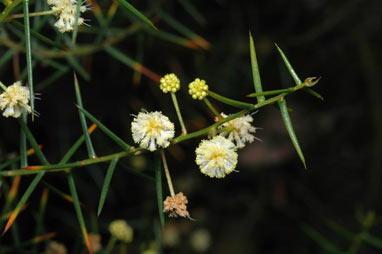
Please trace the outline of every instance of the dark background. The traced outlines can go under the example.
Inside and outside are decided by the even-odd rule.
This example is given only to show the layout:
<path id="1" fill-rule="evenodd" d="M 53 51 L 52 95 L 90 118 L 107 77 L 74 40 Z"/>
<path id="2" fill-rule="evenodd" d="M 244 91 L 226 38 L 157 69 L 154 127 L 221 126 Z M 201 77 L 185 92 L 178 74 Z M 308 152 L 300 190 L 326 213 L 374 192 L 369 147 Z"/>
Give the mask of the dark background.
<path id="1" fill-rule="evenodd" d="M 190 140 L 170 148 L 167 156 L 176 191 L 181 191 L 188 196 L 190 214 L 196 221 L 181 219 L 166 219 L 167 227 L 179 236 L 179 241 L 173 246 L 165 245 L 165 253 L 196 253 L 189 239 L 197 229 L 207 229 L 211 237 L 210 248 L 204 253 L 332 253 L 329 241 L 342 253 L 379 253 L 381 249 L 380 191 L 382 132 L 381 75 L 381 20 L 382 2 L 378 0 L 309 0 L 221 1 L 190 1 L 205 18 L 205 23 L 199 23 L 176 1 L 130 1 L 139 9 L 148 13 L 160 30 L 181 35 L 157 16 L 161 9 L 208 41 L 211 46 L 208 50 L 192 50 L 155 37 L 141 30 L 114 46 L 159 75 L 174 72 L 180 77 L 182 89 L 177 95 L 183 115 L 190 132 L 213 124 L 213 119 L 201 102 L 192 100 L 187 94 L 187 86 L 196 76 L 206 80 L 211 90 L 234 99 L 251 101 L 244 96 L 253 91 L 249 53 L 248 30 L 253 33 L 264 91 L 290 87 L 294 84 L 273 43 L 282 48 L 302 80 L 307 77 L 318 76 L 322 78 L 315 88 L 326 100 L 321 101 L 301 91 L 287 97 L 295 130 L 306 159 L 308 170 L 304 169 L 290 141 L 277 108 L 272 106 L 261 108 L 254 118 L 254 126 L 264 128 L 255 135 L 264 141 L 256 141 L 239 151 L 238 173 L 233 173 L 222 179 L 211 179 L 201 174 L 194 162 L 194 151 L 200 140 Z M 104 209 L 95 226 L 93 222 L 107 164 L 101 164 L 75 170 L 75 178 L 89 228 L 102 234 L 104 245 L 108 241 L 107 225 L 114 219 L 125 218 L 135 229 L 136 237 L 130 252 L 134 253 L 154 239 L 158 221 L 154 182 L 139 178 L 124 169 L 133 168 L 154 176 L 153 157 L 149 153 L 142 156 L 122 159 L 115 173 Z M 78 58 L 91 77 L 89 81 L 79 78 L 85 108 L 123 139 L 132 144 L 130 126 L 133 116 L 142 108 L 151 111 L 160 110 L 175 123 L 177 118 L 169 95 L 163 95 L 155 82 L 142 75 L 140 82 L 133 82 L 134 71 L 102 51 Z M 58 162 L 62 155 L 81 134 L 75 103 L 72 75 L 71 71 L 43 90 L 36 107 L 41 115 L 30 127 L 51 162 Z M 57 240 L 66 244 L 75 253 L 81 240 L 73 206 L 52 193 L 49 200 L 45 221 L 45 232 L 57 232 Z M 0 161 L 18 150 L 18 126 L 16 120 L 1 118 L 0 123 Z M 39 186 L 29 201 L 29 208 L 18 217 L 21 238 L 25 240 L 33 237 L 34 227 L 33 213 L 37 212 L 43 186 Z M 97 155 L 101 156 L 120 151 L 99 129 L 92 136 Z M 53 69 L 40 60 L 33 69 L 36 87 Z M 0 67 L 0 79 L 9 86 L 14 80 L 14 69 L 11 61 Z M 68 188 L 63 174 L 53 173 L 45 177 L 46 181 L 67 192 Z M 125 28 L 131 24 L 121 6 L 111 24 L 112 27 Z M 96 35 L 79 33 L 78 44 L 91 44 Z M 238 110 L 214 101 L 214 105 L 226 113 L 234 113 Z M 363 223 L 368 213 L 375 213 L 375 220 L 370 228 Z M 92 13 L 86 13 L 92 29 L 99 25 Z M 33 177 L 22 177 L 21 194 Z M 87 155 L 84 147 L 72 160 L 84 159 Z M 4 45 L 0 45 L 0 57 L 9 49 Z M 44 34 L 54 37 L 54 32 L 49 26 Z M 24 53 L 19 53 L 21 68 L 24 68 Z M 13 238 L 9 235 L 2 240 L 11 245 Z M 376 237 L 377 243 L 371 244 L 366 237 Z M 109 1 L 100 1 L 101 7 L 107 9 Z M 180 127 L 176 124 L 176 133 L 180 135 Z M 39 163 L 34 157 L 30 164 Z M 164 181 L 165 195 L 169 194 Z M 10 32 L 11 37 L 17 41 L 17 37 Z M 66 59 L 58 59 L 63 65 Z"/>

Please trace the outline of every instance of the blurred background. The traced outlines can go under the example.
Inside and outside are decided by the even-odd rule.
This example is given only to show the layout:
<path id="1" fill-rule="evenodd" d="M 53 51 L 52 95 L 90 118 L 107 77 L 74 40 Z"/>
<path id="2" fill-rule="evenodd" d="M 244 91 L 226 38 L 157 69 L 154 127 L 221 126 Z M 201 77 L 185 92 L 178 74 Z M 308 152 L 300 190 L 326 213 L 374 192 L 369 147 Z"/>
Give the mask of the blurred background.
<path id="1" fill-rule="evenodd" d="M 82 133 L 75 103 L 72 72 L 74 68 L 79 78 L 84 107 L 124 140 L 133 145 L 130 130 L 133 115 L 143 108 L 149 111 L 160 110 L 177 124 L 176 116 L 170 96 L 161 92 L 156 81 L 158 76 L 173 72 L 180 77 L 182 89 L 176 94 L 189 132 L 206 127 L 213 123 L 213 117 L 202 102 L 193 100 L 187 93 L 188 83 L 198 77 L 206 80 L 210 90 L 233 99 L 252 102 L 246 95 L 253 92 L 253 87 L 249 51 L 249 29 L 253 34 L 264 91 L 291 87 L 294 83 L 274 45 L 278 44 L 287 56 L 300 78 L 323 77 L 314 89 L 325 98 L 321 101 L 301 91 L 286 97 L 296 133 L 307 162 L 306 171 L 296 153 L 283 124 L 279 110 L 273 106 L 261 108 L 254 116 L 254 126 L 263 128 L 255 134 L 264 142 L 255 141 L 239 152 L 238 173 L 234 172 L 223 179 L 213 179 L 201 174 L 195 162 L 195 149 L 201 139 L 193 139 L 171 147 L 166 154 L 176 191 L 187 195 L 189 202 L 188 208 L 193 220 L 166 218 L 166 227 L 163 233 L 163 253 L 380 253 L 382 249 L 381 204 L 382 103 L 381 98 L 381 20 L 382 2 L 377 0 L 307 0 L 231 1 L 225 0 L 129 1 L 153 21 L 158 31 L 148 28 L 120 6 L 114 15 L 111 10 L 112 1 L 92 1 L 93 11 L 83 14 L 88 26 L 81 27 L 77 42 L 79 49 L 73 56 L 62 55 L 48 45 L 34 39 L 34 81 L 41 98 L 35 104 L 40 117 L 28 124 L 49 160 L 56 163 Z M 155 190 L 153 155 L 146 154 L 122 159 L 116 168 L 102 214 L 97 218 L 96 211 L 107 164 L 101 164 L 73 170 L 89 231 L 101 234 L 103 246 L 109 239 L 108 224 L 115 219 L 125 219 L 134 228 L 135 236 L 126 253 L 142 253 L 155 240 L 158 246 L 158 229 L 159 221 Z M 81 233 L 72 204 L 51 192 L 44 220 L 44 232 L 57 232 L 55 239 L 65 244 L 71 253 L 79 253 L 82 247 Z M 0 80 L 8 85 L 21 78 L 25 84 L 25 54 L 20 48 L 23 33 L 10 23 L 0 26 Z M 16 120 L 0 118 L 0 163 L 18 152 L 19 127 Z M 16 223 L 21 241 L 34 237 L 35 219 L 44 185 L 40 184 L 30 198 L 28 207 L 18 218 Z M 32 19 L 33 28 L 62 45 L 70 40 L 70 35 L 57 34 L 53 26 L 55 17 Z M 99 129 L 92 136 L 97 155 L 101 156 L 121 151 Z M 65 192 L 69 192 L 64 173 L 52 173 L 44 177 L 45 181 Z M 106 42 L 131 60 L 146 67 L 134 70 L 104 48 Z M 237 109 L 212 101 L 215 106 L 226 113 L 236 113 Z M 23 176 L 17 201 L 33 177 Z M 16 241 L 11 232 L 3 237 L 2 242 L 10 246 Z M 87 157 L 85 146 L 71 160 L 76 161 Z M 44 1 L 31 1 L 31 8 L 48 8 Z M 11 179 L 1 179 L 3 191 L 11 185 Z M 103 26 L 99 9 L 111 22 Z M 30 157 L 30 164 L 40 164 L 36 157 Z M 163 181 L 164 195 L 169 195 L 167 185 Z M 176 124 L 176 132 L 180 135 L 180 126 Z M 55 67 L 51 61 L 60 65 Z"/>

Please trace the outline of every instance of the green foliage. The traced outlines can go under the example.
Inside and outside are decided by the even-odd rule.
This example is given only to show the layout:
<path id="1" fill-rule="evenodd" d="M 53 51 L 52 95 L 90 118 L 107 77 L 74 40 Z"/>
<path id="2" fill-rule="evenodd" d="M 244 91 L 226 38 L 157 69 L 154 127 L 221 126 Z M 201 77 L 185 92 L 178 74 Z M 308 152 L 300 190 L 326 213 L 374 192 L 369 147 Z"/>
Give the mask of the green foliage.
<path id="1" fill-rule="evenodd" d="M 208 34 L 189 26 L 187 20 L 180 19 L 163 3 L 152 2 L 147 10 L 138 10 L 141 2 L 115 1 L 92 1 L 92 11 L 99 24 L 91 23 L 89 27 L 80 24 L 82 0 L 77 2 L 72 34 L 61 34 L 48 25 L 58 21 L 57 13 L 46 10 L 47 4 L 38 5 L 34 2 L 15 0 L 11 2 L 1 1 L 5 5 L 0 14 L 1 42 L 7 49 L 0 59 L 0 66 L 15 67 L 16 78 L 25 73 L 31 97 L 30 103 L 33 112 L 40 108 L 34 99 L 36 91 L 48 92 L 57 89 L 57 97 L 61 97 L 59 83 L 68 86 L 72 71 L 79 74 L 74 74 L 74 96 L 66 98 L 65 104 L 57 107 L 71 108 L 78 111 L 80 121 L 63 127 L 43 117 L 27 122 L 27 116 L 19 119 L 20 131 L 19 153 L 13 158 L 1 160 L 0 169 L 1 182 L 23 176 L 24 185 L 15 205 L 11 202 L 5 203 L 1 216 L 11 211 L 4 233 L 14 225 L 16 218 L 29 201 L 34 203 L 33 194 L 39 186 L 43 186 L 72 203 L 87 251 L 91 252 L 89 236 L 90 229 L 86 227 L 89 214 L 98 214 L 97 222 L 109 240 L 108 245 L 98 253 L 123 251 L 129 248 L 139 251 L 150 249 L 149 243 L 153 238 L 161 240 L 162 234 L 170 223 L 165 222 L 164 206 L 163 201 L 167 192 L 163 187 L 161 158 L 156 153 L 153 160 L 146 155 L 148 151 L 131 142 L 131 114 L 136 115 L 140 109 L 177 113 L 182 132 L 172 137 L 166 152 L 171 156 L 170 168 L 175 161 L 183 165 L 193 162 L 195 145 L 192 140 L 204 139 L 220 133 L 222 125 L 270 105 L 278 105 L 283 122 L 298 156 L 306 169 L 305 159 L 294 130 L 286 100 L 302 90 L 322 100 L 322 96 L 311 88 L 319 82 L 320 78 L 307 78 L 302 82 L 284 52 L 276 45 L 284 64 L 296 85 L 288 87 L 272 87 L 260 72 L 263 54 L 255 51 L 255 42 L 251 33 L 245 45 L 246 59 L 250 66 L 240 66 L 238 75 L 252 76 L 253 86 L 238 79 L 227 86 L 232 93 L 224 93 L 225 87 L 218 82 L 209 79 L 208 69 L 198 62 L 210 56 L 211 43 L 197 33 Z M 108 206 L 121 201 L 115 200 L 106 201 L 106 196 L 119 197 L 119 187 L 131 185 L 139 202 L 126 204 L 136 212 L 133 216 L 129 209 L 114 212 L 119 216 L 124 216 L 130 220 L 135 230 L 141 232 L 133 244 L 119 243 L 107 234 L 107 225 L 116 217 Z M 350 241 L 349 253 L 356 253 L 365 244 L 381 249 L 381 241 L 367 231 L 374 225 L 371 214 L 358 234 L 343 229 L 332 230 Z M 176 110 L 169 109 L 169 98 L 160 93 L 158 86 L 162 75 L 156 72 L 167 72 L 167 68 L 181 75 L 182 88 L 178 95 L 170 94 Z M 187 97 L 187 88 L 185 84 L 193 72 L 206 76 L 209 85 L 208 96 L 200 103 Z M 326 252 L 341 253 L 343 248 L 312 226 L 304 224 L 301 228 L 304 233 Z M 40 139 L 38 121 L 45 121 L 53 126 L 46 135 L 56 135 L 62 131 L 62 138 L 57 139 L 56 147 L 42 151 L 36 138 Z M 191 19 L 202 25 L 207 24 L 208 16 L 191 1 L 178 0 L 185 12 L 191 15 Z M 91 89 L 112 95 L 122 102 L 112 110 L 104 105 L 115 102 L 103 100 L 103 96 L 91 97 Z M 43 226 L 46 207 L 41 206 L 37 213 L 35 237 L 47 232 Z M 65 149 L 65 128 L 81 136 L 69 149 Z M 104 71 L 127 74 L 123 76 L 116 75 L 113 80 L 103 80 Z M 6 240 L 6 247 L 13 251 L 26 250 L 21 246 L 14 246 L 10 240 Z M 67 190 L 54 184 L 66 174 Z M 88 127 L 87 119 L 102 132 L 90 137 L 93 129 Z M 72 245 L 75 250 L 84 249 L 82 239 Z M 157 43 L 163 52 L 145 51 Z M 150 188 L 156 194 L 144 196 L 139 191 Z M 165 60 L 163 54 L 171 49 L 177 52 Z M 92 64 L 98 57 L 104 60 L 96 69 Z M 221 109 L 234 111 L 227 117 L 223 119 Z M 139 206 L 146 202 L 149 210 L 141 213 Z M 199 106 L 203 108 L 202 119 L 195 116 Z M 146 164 L 142 166 L 134 160 L 143 157 Z M 8 194 L 5 185 L 0 185 L 4 193 L 1 200 Z M 224 52 L 224 59 L 230 59 L 232 52 Z M 109 127 L 114 120 L 124 125 Z M 166 172 L 170 194 L 173 187 Z M 74 224 L 70 215 L 65 222 L 69 225 Z M 134 81 L 129 81 L 130 71 L 134 71 Z M 179 190 L 188 184 L 173 184 Z M 84 192 L 84 207 L 78 198 Z M 92 14 L 85 13 L 87 19 L 95 20 Z M 23 2 L 23 14 L 14 14 L 20 9 Z M 97 196 L 96 209 L 92 198 L 88 196 Z M 41 23 L 36 25 L 33 20 L 41 17 Z M 24 24 L 17 22 L 16 18 L 24 18 Z M 192 63 L 198 67 L 196 71 L 189 67 Z M 33 148 L 33 155 L 26 150 L 29 146 Z M 295 60 L 296 67 L 305 64 Z M 48 69 L 44 72 L 38 71 L 43 66 Z M 26 58 L 21 62 L 16 60 L 21 56 Z M 100 87 L 92 84 L 99 84 L 97 78 L 104 86 Z M 187 59 L 187 63 L 181 63 L 182 58 Z M 136 37 L 142 38 L 136 45 Z M 123 169 L 130 173 L 127 178 Z M 17 74 L 17 67 L 23 71 Z M 245 99 L 238 99 L 237 93 Z M 33 207 L 24 213 L 31 213 Z M 174 115 L 170 115 L 169 119 L 175 119 Z M 158 250 L 162 244 L 157 242 Z M 47 23 L 42 22 L 47 16 Z M 104 116 L 97 120 L 98 115 Z"/>

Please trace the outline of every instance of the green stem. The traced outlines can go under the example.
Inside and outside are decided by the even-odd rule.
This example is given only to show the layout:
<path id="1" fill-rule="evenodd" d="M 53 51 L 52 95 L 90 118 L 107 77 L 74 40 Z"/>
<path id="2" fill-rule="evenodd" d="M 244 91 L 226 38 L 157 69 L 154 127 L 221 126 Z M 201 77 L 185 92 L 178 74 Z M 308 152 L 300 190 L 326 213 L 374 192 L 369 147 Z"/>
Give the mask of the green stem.
<path id="1" fill-rule="evenodd" d="M 34 88 L 33 83 L 32 58 L 30 29 L 29 14 L 29 0 L 24 0 L 24 2 L 23 6 L 25 15 L 24 18 L 25 40 L 26 39 L 25 43 L 26 45 L 26 60 L 27 64 L 28 82 L 29 89 L 30 95 L 30 103 L 32 114 L 32 121 L 34 121 L 34 112 L 35 108 L 34 103 Z"/>
<path id="2" fill-rule="evenodd" d="M 207 98 L 205 97 L 203 100 L 206 104 L 208 107 L 218 119 L 219 119 L 223 118 L 221 116 L 215 108 Z"/>
<path id="3" fill-rule="evenodd" d="M 117 238 L 116 237 L 112 235 L 111 238 L 110 238 L 105 250 L 105 254 L 107 254 L 111 253 L 111 252 L 113 249 L 117 240 Z"/>
<path id="4" fill-rule="evenodd" d="M 162 149 L 159 151 L 161 156 L 164 168 L 167 181 L 171 196 L 172 197 L 176 196 L 175 195 L 175 192 L 173 186 L 170 174 L 164 151 Z"/>
<path id="5" fill-rule="evenodd" d="M 267 96 L 270 95 L 274 95 L 278 94 L 277 95 L 281 93 L 290 93 L 295 91 L 296 90 L 292 88 L 294 87 L 290 87 L 290 88 L 274 90 L 267 91 L 256 93 L 252 93 L 246 96 L 249 97 L 255 97 L 263 95 Z"/>
<path id="6" fill-rule="evenodd" d="M 29 15 L 27 16 L 31 17 L 47 15 L 54 15 L 59 11 L 50 10 L 48 11 L 35 12 L 29 13 Z M 22 13 L 20 14 L 16 14 L 10 15 L 7 17 L 7 21 L 8 21 L 19 18 L 24 18 L 24 14 Z"/>
<path id="7" fill-rule="evenodd" d="M 231 99 L 220 95 L 208 90 L 207 92 L 209 96 L 224 103 L 235 107 L 242 108 L 247 109 L 245 108 L 251 109 L 253 108 L 253 104 L 249 103 L 247 103 Z"/>
<path id="8" fill-rule="evenodd" d="M 242 116 L 251 111 L 252 110 L 246 109 L 236 113 L 224 118 L 220 118 L 222 119 L 216 123 L 205 128 L 201 130 L 187 134 L 188 135 L 179 136 L 173 139 L 171 142 L 175 144 L 186 140 L 204 135 L 208 134 L 209 133 L 211 129 L 215 129 L 222 124 L 223 124 L 236 118 Z"/>
<path id="9" fill-rule="evenodd" d="M 182 130 L 182 134 L 185 135 L 187 134 L 187 130 L 184 123 L 179 107 L 177 99 L 175 93 L 172 93 L 171 91 L 171 97 L 177 114 Z"/>

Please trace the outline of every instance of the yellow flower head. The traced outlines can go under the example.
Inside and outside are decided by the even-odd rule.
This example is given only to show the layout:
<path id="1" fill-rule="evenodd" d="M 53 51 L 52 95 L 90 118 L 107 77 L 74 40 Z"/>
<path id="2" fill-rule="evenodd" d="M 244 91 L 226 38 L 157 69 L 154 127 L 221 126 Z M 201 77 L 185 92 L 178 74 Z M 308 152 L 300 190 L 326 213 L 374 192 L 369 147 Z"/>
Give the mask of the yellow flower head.
<path id="1" fill-rule="evenodd" d="M 169 140 L 173 138 L 175 134 L 174 128 L 174 124 L 165 116 L 159 112 L 155 111 L 150 113 L 140 112 L 137 117 L 133 120 L 131 129 L 134 142 L 140 144 L 140 147 L 147 149 L 151 151 L 155 151 L 158 147 L 167 148 L 170 144 Z"/>
<path id="2" fill-rule="evenodd" d="M 199 165 L 201 172 L 211 177 L 222 178 L 226 175 L 230 173 L 235 169 L 237 162 L 238 155 L 234 143 L 227 139 L 222 136 L 216 136 L 210 140 L 202 140 L 197 149 L 196 150 L 196 164 Z"/>
<path id="3" fill-rule="evenodd" d="M 192 97 L 193 99 L 197 99 L 201 100 L 207 96 L 208 86 L 205 81 L 206 80 L 201 80 L 198 78 L 197 77 L 194 81 L 189 84 L 189 93 Z"/>
<path id="4" fill-rule="evenodd" d="M 77 1 L 75 0 L 47 0 L 48 4 L 52 6 L 52 10 L 57 12 L 56 16 L 58 16 L 58 19 L 55 25 L 61 33 L 68 32 L 72 31 L 75 23 L 75 18 L 77 5 Z M 80 8 L 80 12 L 84 12 L 88 10 L 89 9 L 86 5 L 82 5 Z M 80 25 L 84 24 L 84 19 L 80 17 L 78 19 L 78 25 Z M 83 4 L 87 1 L 83 1 L 82 4 Z"/>
<path id="5" fill-rule="evenodd" d="M 254 139 L 260 140 L 251 134 L 256 132 L 256 128 L 251 125 L 251 123 L 253 120 L 252 116 L 247 114 L 247 115 L 242 116 L 234 119 L 219 126 L 219 129 L 223 128 L 227 128 L 228 130 L 221 133 L 220 135 L 227 137 L 230 141 L 235 142 L 237 148 L 244 148 L 246 142 L 250 143 L 254 141 Z M 220 114 L 224 117 L 224 118 L 228 116 L 223 113 Z"/>
<path id="6" fill-rule="evenodd" d="M 173 73 L 169 74 L 167 74 L 163 77 L 160 80 L 160 89 L 165 93 L 170 92 L 174 93 L 178 91 L 180 88 L 180 81 L 177 76 Z"/>
<path id="7" fill-rule="evenodd" d="M 31 108 L 28 104 L 30 99 L 30 94 L 28 88 L 22 86 L 20 80 L 12 85 L 7 87 L 7 88 L 0 96 L 0 109 L 4 111 L 3 116 L 7 117 L 11 116 L 16 118 L 20 117 L 23 112 L 31 113 Z"/>
<path id="8" fill-rule="evenodd" d="M 133 238 L 133 229 L 129 226 L 125 220 L 114 220 L 109 226 L 109 230 L 112 236 L 116 237 L 117 239 L 122 241 L 126 243 L 128 243 L 132 242 Z"/>

